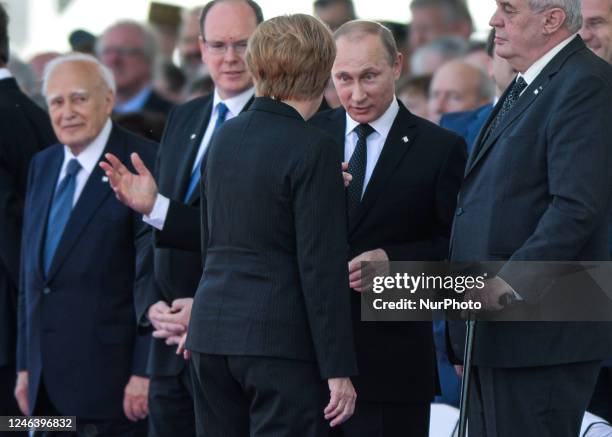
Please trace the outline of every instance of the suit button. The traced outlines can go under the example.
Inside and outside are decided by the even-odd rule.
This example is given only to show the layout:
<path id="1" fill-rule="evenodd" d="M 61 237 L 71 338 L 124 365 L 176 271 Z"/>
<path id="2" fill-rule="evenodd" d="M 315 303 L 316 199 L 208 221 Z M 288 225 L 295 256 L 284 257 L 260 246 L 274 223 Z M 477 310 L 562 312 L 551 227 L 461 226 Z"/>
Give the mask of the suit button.
<path id="1" fill-rule="evenodd" d="M 456 212 L 456 216 L 459 216 L 463 214 L 464 213 L 464 209 L 462 207 L 458 207 L 460 208 L 457 208 Z"/>
<path id="2" fill-rule="evenodd" d="M 45 287 L 43 290 L 43 294 L 47 295 L 50 294 L 51 291 L 49 287 Z"/>

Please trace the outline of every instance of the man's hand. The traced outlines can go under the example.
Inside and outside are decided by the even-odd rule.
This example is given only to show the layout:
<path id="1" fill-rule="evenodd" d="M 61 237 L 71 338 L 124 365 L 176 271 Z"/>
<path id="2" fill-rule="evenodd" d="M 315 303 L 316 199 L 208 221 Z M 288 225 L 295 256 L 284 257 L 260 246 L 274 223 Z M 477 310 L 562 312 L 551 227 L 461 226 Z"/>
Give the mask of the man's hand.
<path id="1" fill-rule="evenodd" d="M 348 263 L 350 288 L 351 288 L 359 292 L 362 292 L 371 288 L 374 276 L 380 276 L 388 274 L 388 264 L 386 264 L 389 260 L 385 251 L 381 249 L 377 249 L 365 252 L 359 255 Z M 362 269 L 361 264 L 363 262 L 379 262 L 382 264 L 376 265 L 376 269 L 372 268 Z"/>
<path id="2" fill-rule="evenodd" d="M 147 313 L 147 317 L 153 326 L 155 330 L 162 330 L 161 325 L 162 321 L 160 318 L 161 316 L 170 312 L 170 306 L 164 301 L 161 300 L 150 306 Z"/>
<path id="3" fill-rule="evenodd" d="M 170 311 L 159 315 L 158 319 L 160 323 L 158 329 L 152 334 L 156 338 L 165 338 L 167 339 L 174 336 L 181 336 L 186 332 L 189 323 L 191 310 L 193 302 L 193 298 L 181 298 L 173 301 Z"/>
<path id="4" fill-rule="evenodd" d="M 182 355 L 185 360 L 189 360 L 191 355 L 189 350 L 185 348 L 186 339 L 187 337 L 187 333 L 182 334 L 184 335 L 178 336 L 174 336 L 170 337 L 166 340 L 166 344 L 171 345 L 177 345 L 176 355 Z"/>
<path id="5" fill-rule="evenodd" d="M 330 401 L 324 410 L 324 416 L 326 420 L 331 420 L 330 426 L 334 427 L 343 423 L 351 417 L 355 409 L 356 393 L 351 381 L 349 377 L 343 378 L 332 378 L 328 379 L 328 385 L 330 392 Z"/>
<path id="6" fill-rule="evenodd" d="M 486 284 L 483 289 L 472 288 L 466 291 L 464 297 L 464 301 L 480 302 L 482 305 L 482 310 L 491 311 L 501 311 L 505 306 L 502 301 L 502 296 L 508 295 L 512 299 L 514 295 L 512 288 L 502 279 L 496 276 L 483 282 Z"/>
<path id="7" fill-rule="evenodd" d="M 105 172 L 109 180 L 110 186 L 115 192 L 117 198 L 128 207 L 144 215 L 148 215 L 152 210 L 158 193 L 158 189 L 154 178 L 137 153 L 130 154 L 131 161 L 138 174 L 131 173 L 121 162 L 117 157 L 110 153 L 104 154 L 108 162 L 101 161 L 99 165 Z"/>
<path id="8" fill-rule="evenodd" d="M 17 374 L 16 384 L 14 392 L 15 397 L 19 408 L 23 415 L 29 415 L 28 384 L 28 371 L 19 371 Z"/>
<path id="9" fill-rule="evenodd" d="M 350 183 L 352 180 L 352 176 L 351 174 L 347 172 L 348 168 L 348 162 L 343 162 L 341 165 L 343 178 L 345 187 L 348 187 Z"/>
<path id="10" fill-rule="evenodd" d="M 124 393 L 123 407 L 126 417 L 131 421 L 135 422 L 146 418 L 148 414 L 148 402 L 149 380 L 148 378 L 132 375 L 129 380 L 125 388 Z"/>

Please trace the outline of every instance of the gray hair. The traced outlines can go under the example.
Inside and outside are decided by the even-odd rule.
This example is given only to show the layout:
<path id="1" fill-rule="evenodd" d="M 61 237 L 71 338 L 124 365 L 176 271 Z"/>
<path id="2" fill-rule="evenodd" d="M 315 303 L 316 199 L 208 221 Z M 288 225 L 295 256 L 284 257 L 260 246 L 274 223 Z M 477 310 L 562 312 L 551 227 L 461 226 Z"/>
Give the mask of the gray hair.
<path id="1" fill-rule="evenodd" d="M 99 57 L 104 49 L 104 36 L 111 31 L 119 28 L 126 27 L 136 29 L 141 34 L 142 40 L 142 45 L 141 49 L 145 57 L 149 60 L 152 65 L 156 57 L 157 48 L 158 44 L 156 35 L 151 28 L 133 20 L 121 20 L 106 28 L 100 37 L 96 40 L 96 53 Z"/>
<path id="2" fill-rule="evenodd" d="M 93 64 L 96 68 L 101 78 L 105 84 L 115 95 L 116 91 L 116 86 L 114 77 L 112 71 L 92 55 L 81 53 L 72 53 L 55 58 L 48 63 L 47 63 L 44 70 L 42 90 L 43 95 L 47 98 L 47 89 L 49 77 L 56 68 L 60 65 L 69 62 L 87 62 Z"/>
<path id="3" fill-rule="evenodd" d="M 424 73 L 425 68 L 423 67 L 424 59 L 428 54 L 433 53 L 440 55 L 444 59 L 448 61 L 460 58 L 464 56 L 468 53 L 469 45 L 464 39 L 456 36 L 443 36 L 430 42 L 416 50 L 411 57 L 410 62 L 413 73 L 418 75 Z"/>
<path id="4" fill-rule="evenodd" d="M 564 26 L 572 33 L 578 32 L 582 26 L 581 0 L 528 0 L 530 8 L 533 12 L 539 13 L 551 8 L 559 8 L 565 11 L 566 15 L 566 19 Z"/>

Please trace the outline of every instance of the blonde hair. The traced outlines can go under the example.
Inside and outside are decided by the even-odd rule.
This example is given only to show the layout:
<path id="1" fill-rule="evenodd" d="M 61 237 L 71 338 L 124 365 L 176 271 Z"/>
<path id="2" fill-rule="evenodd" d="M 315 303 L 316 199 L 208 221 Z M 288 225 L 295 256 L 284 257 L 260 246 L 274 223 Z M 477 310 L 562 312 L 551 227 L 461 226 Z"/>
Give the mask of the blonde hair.
<path id="1" fill-rule="evenodd" d="M 303 14 L 296 14 L 272 18 L 259 25 L 249 40 L 246 56 L 246 61 L 256 84 L 258 95 L 282 99 L 309 100 L 321 96 L 329 79 L 335 55 L 335 44 L 329 29 L 317 18 Z"/>

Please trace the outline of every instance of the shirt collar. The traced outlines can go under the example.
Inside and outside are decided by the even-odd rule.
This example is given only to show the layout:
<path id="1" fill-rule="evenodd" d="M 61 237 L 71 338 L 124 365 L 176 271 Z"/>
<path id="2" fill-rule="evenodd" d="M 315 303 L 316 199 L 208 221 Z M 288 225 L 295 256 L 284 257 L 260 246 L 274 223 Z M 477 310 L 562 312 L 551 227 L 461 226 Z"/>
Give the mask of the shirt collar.
<path id="1" fill-rule="evenodd" d="M 152 91 L 151 85 L 147 85 L 137 94 L 129 100 L 125 102 L 121 103 L 116 103 L 114 110 L 114 112 L 119 113 L 138 112 L 142 110 L 144 106 Z"/>
<path id="2" fill-rule="evenodd" d="M 575 38 L 577 34 L 574 34 L 569 37 L 554 47 L 550 50 L 527 69 L 527 71 L 523 74 L 519 73 L 518 77 L 523 77 L 528 86 L 532 83 L 544 69 L 555 56 Z"/>
<path id="3" fill-rule="evenodd" d="M 372 122 L 368 123 L 381 137 L 386 138 L 399 111 L 399 105 L 395 96 L 394 95 L 392 102 L 382 116 Z M 352 119 L 347 112 L 346 115 L 346 129 L 345 136 L 349 136 L 360 123 Z"/>
<path id="4" fill-rule="evenodd" d="M 112 128 L 112 123 L 109 118 L 97 137 L 88 145 L 84 149 L 78 156 L 74 156 L 72 152 L 68 146 L 64 146 L 64 166 L 66 166 L 68 161 L 74 158 L 77 159 L 83 169 L 90 175 L 99 161 L 109 139 Z"/>
<path id="5" fill-rule="evenodd" d="M 0 80 L 1 80 L 13 77 L 12 76 L 11 72 L 6 68 L 0 68 Z"/>
<path id="6" fill-rule="evenodd" d="M 226 99 L 222 99 L 219 94 L 217 89 L 215 87 L 213 102 L 213 113 L 216 113 L 218 103 L 223 102 L 228 108 L 231 117 L 237 116 L 244 108 L 249 100 L 253 97 L 254 93 L 254 86 L 235 96 Z"/>

